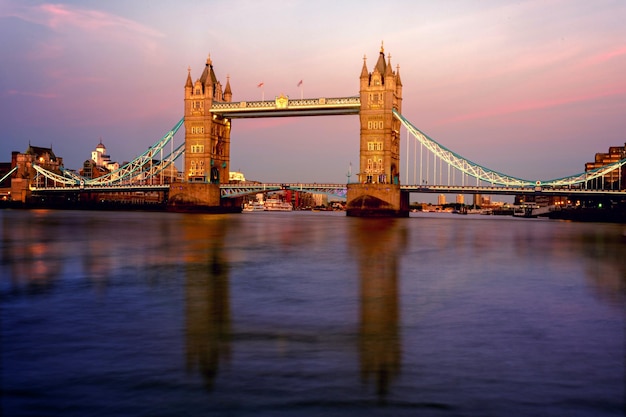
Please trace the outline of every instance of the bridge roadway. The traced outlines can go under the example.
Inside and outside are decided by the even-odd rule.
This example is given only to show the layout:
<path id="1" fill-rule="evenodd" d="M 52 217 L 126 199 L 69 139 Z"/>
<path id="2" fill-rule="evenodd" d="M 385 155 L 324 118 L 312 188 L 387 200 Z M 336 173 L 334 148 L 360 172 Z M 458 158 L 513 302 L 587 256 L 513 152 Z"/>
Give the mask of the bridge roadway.
<path id="1" fill-rule="evenodd" d="M 583 196 L 621 196 L 626 197 L 626 190 L 592 190 L 576 188 L 505 187 L 499 186 L 457 186 L 435 185 L 400 185 L 401 190 L 413 193 L 469 194 L 517 195 L 538 194 L 549 196 L 578 195 Z M 325 193 L 345 198 L 347 191 L 346 184 L 302 183 L 250 183 L 248 184 L 224 184 L 220 186 L 222 198 L 230 198 L 262 192 L 285 190 L 305 191 L 316 193 Z"/>
<path id="2" fill-rule="evenodd" d="M 561 188 L 514 187 L 492 186 L 408 185 L 401 185 L 401 190 L 416 193 L 461 194 L 481 194 L 506 195 L 539 194 L 549 196 L 577 195 L 582 196 L 615 196 L 626 197 L 626 190 L 597 190 L 565 187 Z M 346 184 L 317 183 L 235 183 L 220 185 L 222 198 L 234 198 L 252 194 L 285 190 L 301 191 L 315 193 L 322 193 L 345 198 L 347 193 Z M 32 192 L 102 192 L 165 191 L 169 190 L 169 185 L 143 185 L 121 184 L 119 185 L 97 186 L 86 186 L 82 188 L 78 186 L 48 187 L 32 188 Z"/>

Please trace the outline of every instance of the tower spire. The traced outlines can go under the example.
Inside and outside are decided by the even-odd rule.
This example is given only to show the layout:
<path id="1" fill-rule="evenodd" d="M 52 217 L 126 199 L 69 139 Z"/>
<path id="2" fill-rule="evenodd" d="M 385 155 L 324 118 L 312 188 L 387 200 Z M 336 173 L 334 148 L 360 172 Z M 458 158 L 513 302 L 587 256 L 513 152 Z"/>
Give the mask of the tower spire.
<path id="1" fill-rule="evenodd" d="M 385 70 L 385 76 L 392 76 L 393 74 L 393 70 L 391 64 L 391 55 L 392 54 L 388 53 L 388 59 L 387 64 Z"/>
<path id="2" fill-rule="evenodd" d="M 232 97 L 232 92 L 230 84 L 230 77 L 231 76 L 227 75 L 227 81 L 224 92 L 224 101 L 229 102 L 231 101 Z"/>
<path id="3" fill-rule="evenodd" d="M 190 77 L 191 68 L 192 67 L 188 66 L 188 74 L 185 86 L 186 87 L 192 88 L 193 86 L 191 76 Z"/>
<path id="4" fill-rule="evenodd" d="M 366 64 L 366 55 L 364 55 L 363 58 L 363 64 L 362 71 L 360 77 L 361 78 L 368 78 L 369 76 L 369 75 Z"/>

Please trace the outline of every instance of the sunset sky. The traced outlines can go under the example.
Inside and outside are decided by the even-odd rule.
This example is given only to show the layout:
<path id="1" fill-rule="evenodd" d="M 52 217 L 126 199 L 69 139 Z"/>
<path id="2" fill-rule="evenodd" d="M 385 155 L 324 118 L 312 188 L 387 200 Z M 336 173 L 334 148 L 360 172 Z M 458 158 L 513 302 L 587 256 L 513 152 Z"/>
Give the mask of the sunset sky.
<path id="1" fill-rule="evenodd" d="M 101 139 L 114 161 L 127 162 L 143 152 L 167 132 L 183 115 L 184 84 L 189 66 L 193 80 L 199 78 L 208 54 L 223 85 L 229 75 L 234 101 L 271 99 L 282 93 L 300 99 L 299 80 L 305 97 L 357 96 L 364 54 L 371 72 L 382 42 L 394 67 L 399 64 L 403 87 L 403 115 L 440 144 L 483 166 L 520 178 L 545 180 L 582 172 L 595 153 L 626 144 L 626 0 L 444 1 L 292 1 L 248 0 L 203 1 L 93 0 L 47 2 L 20 0 L 1 0 L 0 5 L 0 105 L 0 161 L 10 161 L 11 151 L 25 151 L 29 144 L 53 148 L 69 168 L 79 168 Z M 242 170 L 248 179 L 269 182 L 345 182 L 349 163 L 357 172 L 359 140 L 358 116 L 233 120 L 231 139 L 231 170 Z M 401 183 L 405 183 L 405 144 L 403 144 Z M 182 131 L 175 137 L 179 144 L 184 138 Z"/>

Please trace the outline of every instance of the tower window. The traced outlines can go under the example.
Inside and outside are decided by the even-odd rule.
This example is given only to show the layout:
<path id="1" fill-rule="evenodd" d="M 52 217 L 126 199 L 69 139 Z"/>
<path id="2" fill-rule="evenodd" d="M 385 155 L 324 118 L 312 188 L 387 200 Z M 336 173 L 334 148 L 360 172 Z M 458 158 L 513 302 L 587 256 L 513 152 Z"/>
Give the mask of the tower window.
<path id="1" fill-rule="evenodd" d="M 191 146 L 191 153 L 203 153 L 204 151 L 204 145 L 197 144 Z"/>
<path id="2" fill-rule="evenodd" d="M 368 145 L 368 151 L 379 151 L 383 150 L 383 143 L 381 142 L 368 142 L 367 147 Z"/>

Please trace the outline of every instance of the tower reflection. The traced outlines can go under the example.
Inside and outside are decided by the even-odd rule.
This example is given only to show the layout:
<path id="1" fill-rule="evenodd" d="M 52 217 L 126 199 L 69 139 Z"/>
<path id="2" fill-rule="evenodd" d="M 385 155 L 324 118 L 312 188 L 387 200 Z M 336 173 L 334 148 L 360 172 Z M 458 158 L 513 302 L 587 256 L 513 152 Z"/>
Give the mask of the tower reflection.
<path id="1" fill-rule="evenodd" d="M 207 389 L 212 389 L 220 365 L 228 361 L 230 356 L 231 322 L 228 264 L 223 252 L 223 246 L 228 222 L 222 221 L 217 217 L 199 219 L 193 216 L 186 216 L 182 226 L 185 240 L 189 246 L 185 251 L 186 283 L 185 287 L 186 303 L 186 363 L 188 371 L 198 369 L 202 376 Z"/>
<path id="2" fill-rule="evenodd" d="M 399 373 L 401 366 L 401 344 L 399 326 L 398 283 L 398 259 L 406 243 L 406 230 L 399 219 L 354 219 L 350 232 L 351 246 L 356 252 L 360 277 L 360 314 L 359 347 L 361 378 L 365 384 L 373 380 L 379 399 L 384 399 L 394 378 Z"/>

